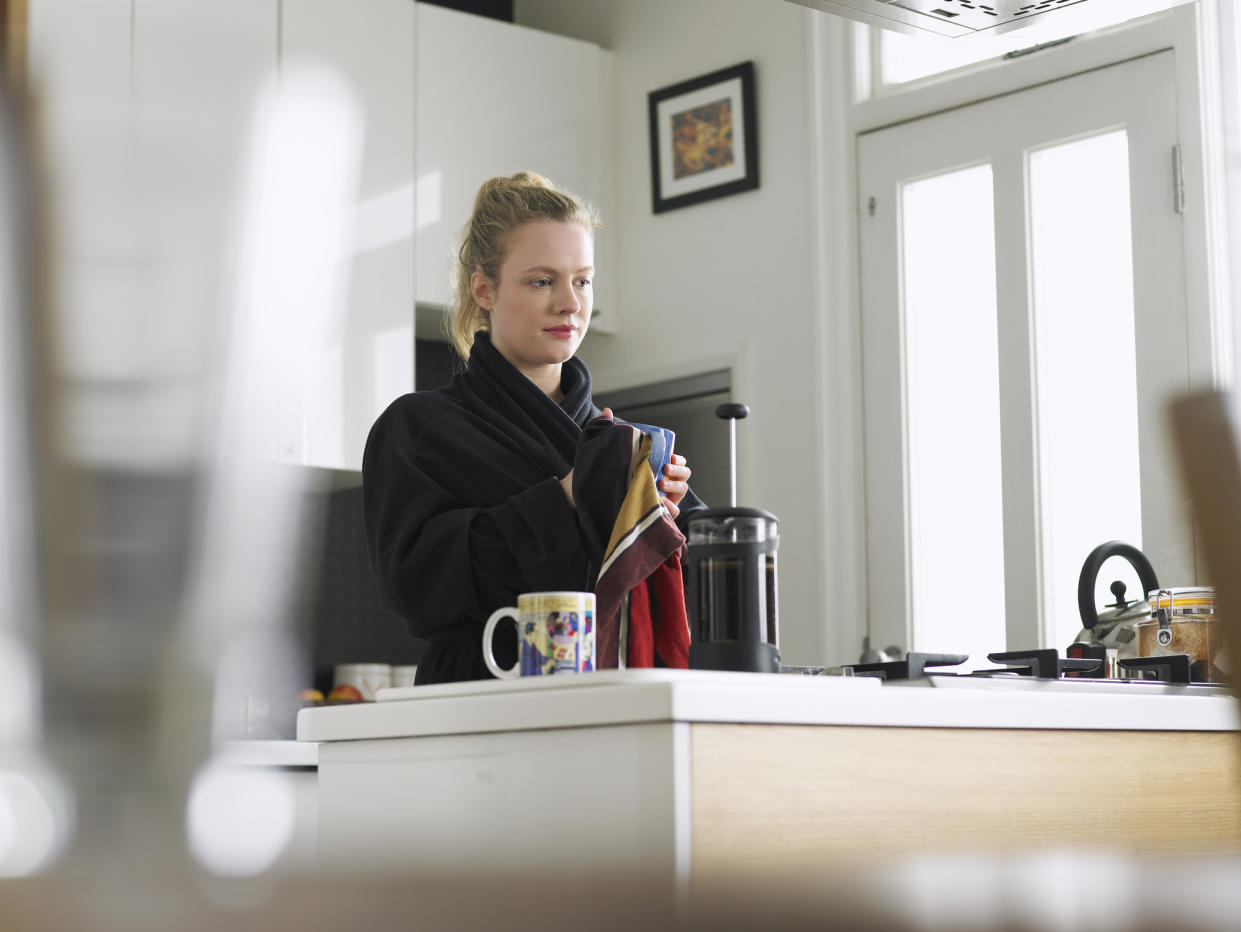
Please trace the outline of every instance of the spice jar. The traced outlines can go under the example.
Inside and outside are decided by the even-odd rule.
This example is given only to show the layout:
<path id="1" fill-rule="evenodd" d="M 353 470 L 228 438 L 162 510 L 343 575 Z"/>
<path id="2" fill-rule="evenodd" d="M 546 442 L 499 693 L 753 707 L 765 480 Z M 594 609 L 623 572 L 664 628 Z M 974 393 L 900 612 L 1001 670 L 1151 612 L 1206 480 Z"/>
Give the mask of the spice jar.
<path id="1" fill-rule="evenodd" d="M 1196 681 L 1222 681 L 1223 625 L 1217 620 L 1215 591 L 1213 587 L 1188 587 L 1152 590 L 1148 595 L 1151 617 L 1135 625 L 1138 637 L 1138 656 L 1145 657 L 1184 653 L 1190 657 L 1192 678 Z"/>

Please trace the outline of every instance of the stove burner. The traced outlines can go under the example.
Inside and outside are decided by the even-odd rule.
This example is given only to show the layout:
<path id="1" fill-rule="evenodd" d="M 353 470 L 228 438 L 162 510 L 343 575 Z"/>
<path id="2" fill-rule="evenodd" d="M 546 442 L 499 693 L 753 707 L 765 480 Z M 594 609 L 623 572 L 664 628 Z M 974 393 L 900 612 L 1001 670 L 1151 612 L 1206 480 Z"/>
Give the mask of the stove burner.
<path id="1" fill-rule="evenodd" d="M 1140 689 L 1143 682 L 1152 689 L 1161 683 L 1178 693 L 1184 685 L 1204 693 L 1225 688 L 1197 677 L 1198 667 L 1184 654 L 1120 660 L 1119 664 L 1126 672 L 1120 677 L 1106 675 L 1106 660 L 1097 657 L 1059 656 L 1055 649 L 1032 650 L 991 653 L 986 656 L 993 662 L 1005 664 L 1003 668 L 967 672 L 932 670 L 928 668 L 955 666 L 969 660 L 969 654 L 910 652 L 904 660 L 874 663 L 862 663 L 831 668 L 790 666 L 782 665 L 781 672 L 811 675 L 860 676 L 873 677 L 885 682 L 921 681 L 919 685 L 947 685 L 960 681 L 989 679 L 1024 680 L 1031 686 L 1061 680 L 1088 688 L 1091 683 L 1107 689 L 1125 688 L 1128 683 Z"/>
<path id="2" fill-rule="evenodd" d="M 1174 654 L 1170 655 L 1121 659 L 1118 665 L 1127 670 L 1138 671 L 1138 675 L 1132 678 L 1141 680 L 1150 679 L 1166 683 L 1187 684 L 1193 682 L 1193 665 L 1188 654 Z M 1146 672 L 1154 673 L 1151 677 L 1144 676 Z"/>
<path id="3" fill-rule="evenodd" d="M 1104 664 L 1104 669 L 1099 672 L 1103 677 L 1114 676 L 1114 671 L 1107 670 L 1107 649 L 1103 644 L 1096 642 L 1079 642 L 1069 645 L 1065 652 L 1067 658 L 1081 658 L 1099 660 Z M 1072 678 L 1093 678 L 1093 673 L 1069 672 L 1065 675 Z"/>
<path id="4" fill-rule="evenodd" d="M 1089 674 L 1103 671 L 1104 660 L 1094 658 L 1060 658 L 1055 649 L 1040 649 L 1036 650 L 989 653 L 987 658 L 993 662 L 1007 664 L 1006 669 L 975 671 L 974 675 L 1015 674 L 1043 679 L 1058 679 L 1069 672 Z"/>
<path id="5" fill-rule="evenodd" d="M 923 678 L 926 667 L 947 666 L 957 665 L 965 662 L 968 658 L 968 654 L 953 654 L 909 652 L 904 660 L 850 665 L 854 676 L 872 676 L 886 681 Z"/>

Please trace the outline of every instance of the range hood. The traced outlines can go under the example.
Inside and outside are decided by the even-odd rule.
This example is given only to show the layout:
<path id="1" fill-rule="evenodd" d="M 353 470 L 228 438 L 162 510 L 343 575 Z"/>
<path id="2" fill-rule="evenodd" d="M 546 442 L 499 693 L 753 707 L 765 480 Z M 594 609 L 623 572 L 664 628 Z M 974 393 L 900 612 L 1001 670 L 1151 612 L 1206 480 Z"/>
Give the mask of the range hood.
<path id="1" fill-rule="evenodd" d="M 1040 39 L 1051 38 L 1050 30 L 1060 37 L 1106 27 L 1189 3 L 1195 0 L 788 0 L 802 5 L 880 27 L 911 34 L 958 38 L 979 35 L 996 35 L 1019 29 L 1042 26 Z"/>

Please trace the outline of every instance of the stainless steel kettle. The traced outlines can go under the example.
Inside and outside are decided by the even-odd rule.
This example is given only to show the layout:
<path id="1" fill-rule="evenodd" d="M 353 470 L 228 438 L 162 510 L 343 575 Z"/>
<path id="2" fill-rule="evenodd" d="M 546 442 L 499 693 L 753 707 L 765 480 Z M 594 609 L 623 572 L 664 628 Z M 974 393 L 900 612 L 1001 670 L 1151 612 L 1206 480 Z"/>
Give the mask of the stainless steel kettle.
<path id="1" fill-rule="evenodd" d="M 1093 549 L 1087 557 L 1079 576 L 1078 602 L 1083 628 L 1078 634 L 1076 644 L 1094 644 L 1117 651 L 1117 659 L 1123 659 L 1138 656 L 1136 624 L 1149 618 L 1152 612 L 1145 595 L 1160 589 L 1156 574 L 1149 560 L 1137 547 L 1121 541 L 1109 541 Z M 1117 601 L 1105 607 L 1111 611 L 1098 612 L 1095 603 L 1095 589 L 1099 572 L 1106 560 L 1116 555 L 1126 560 L 1138 574 L 1143 589 L 1138 599 L 1131 602 L 1126 600 L 1126 586 L 1120 579 L 1113 582 L 1109 588 Z"/>

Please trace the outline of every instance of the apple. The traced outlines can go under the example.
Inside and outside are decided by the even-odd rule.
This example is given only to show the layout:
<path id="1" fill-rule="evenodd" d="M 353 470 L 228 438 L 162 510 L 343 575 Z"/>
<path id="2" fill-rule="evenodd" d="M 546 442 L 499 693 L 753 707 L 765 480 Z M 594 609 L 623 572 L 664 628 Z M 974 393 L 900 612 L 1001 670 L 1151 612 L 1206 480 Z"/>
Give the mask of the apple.
<path id="1" fill-rule="evenodd" d="M 322 692 L 316 689 L 311 688 L 301 690 L 298 695 L 299 700 L 305 702 L 318 702 L 324 699 Z"/>
<path id="2" fill-rule="evenodd" d="M 341 684 L 333 688 L 329 693 L 327 697 L 328 701 L 363 701 L 363 694 L 354 686 L 346 684 Z"/>

